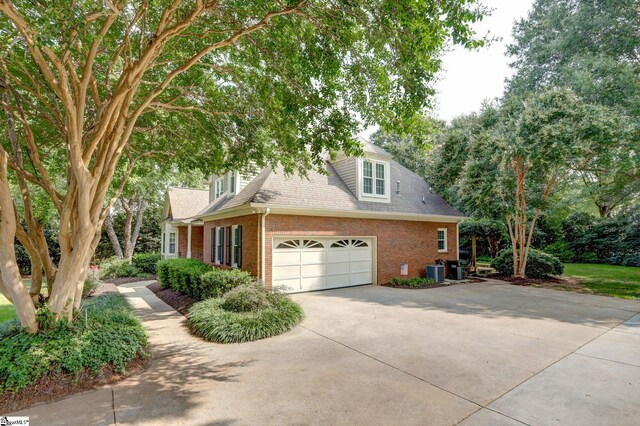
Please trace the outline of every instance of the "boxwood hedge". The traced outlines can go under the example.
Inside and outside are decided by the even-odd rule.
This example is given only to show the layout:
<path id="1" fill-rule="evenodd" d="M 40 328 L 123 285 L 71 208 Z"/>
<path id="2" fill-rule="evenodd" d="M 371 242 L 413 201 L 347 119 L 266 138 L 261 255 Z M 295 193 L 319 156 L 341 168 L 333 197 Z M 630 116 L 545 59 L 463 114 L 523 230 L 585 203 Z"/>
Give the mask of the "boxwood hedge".
<path id="1" fill-rule="evenodd" d="M 158 262 L 157 271 L 158 280 L 162 288 L 169 288 L 199 300 L 202 300 L 214 297 L 220 297 L 228 291 L 240 285 L 250 283 L 252 280 L 250 273 L 237 269 L 226 269 L 214 268 L 196 259 L 188 259 L 180 258 L 178 259 L 169 259 Z"/>

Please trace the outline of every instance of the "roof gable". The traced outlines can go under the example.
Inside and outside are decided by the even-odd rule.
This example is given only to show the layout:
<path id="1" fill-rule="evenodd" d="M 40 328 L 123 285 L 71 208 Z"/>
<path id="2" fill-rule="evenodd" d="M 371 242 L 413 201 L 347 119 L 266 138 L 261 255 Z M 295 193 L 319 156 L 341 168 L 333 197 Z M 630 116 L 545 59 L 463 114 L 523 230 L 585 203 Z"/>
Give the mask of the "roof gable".
<path id="1" fill-rule="evenodd" d="M 209 191 L 201 189 L 169 187 L 166 194 L 165 201 L 165 210 L 163 213 L 163 219 L 181 220 L 191 218 L 203 209 L 207 205 L 209 198 Z"/>

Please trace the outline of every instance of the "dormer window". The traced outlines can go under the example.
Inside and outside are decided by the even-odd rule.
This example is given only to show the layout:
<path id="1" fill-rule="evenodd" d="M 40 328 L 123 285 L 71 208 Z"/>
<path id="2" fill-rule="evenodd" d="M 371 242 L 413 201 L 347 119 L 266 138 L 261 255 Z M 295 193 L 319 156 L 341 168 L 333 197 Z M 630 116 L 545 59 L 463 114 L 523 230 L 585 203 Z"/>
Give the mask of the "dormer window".
<path id="1" fill-rule="evenodd" d="M 224 192 L 224 178 L 223 177 L 216 179 L 216 180 L 214 184 L 214 195 L 216 199 L 220 197 Z"/>
<path id="2" fill-rule="evenodd" d="M 364 197 L 375 197 L 388 198 L 388 163 L 369 159 L 362 160 L 362 168 L 361 195 Z"/>

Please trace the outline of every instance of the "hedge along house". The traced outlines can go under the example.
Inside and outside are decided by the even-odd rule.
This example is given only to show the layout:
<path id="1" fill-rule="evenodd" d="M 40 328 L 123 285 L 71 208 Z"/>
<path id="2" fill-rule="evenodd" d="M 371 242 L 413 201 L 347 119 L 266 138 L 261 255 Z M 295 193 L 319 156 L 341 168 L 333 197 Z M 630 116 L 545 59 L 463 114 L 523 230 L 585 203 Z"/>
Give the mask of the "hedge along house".
<path id="1" fill-rule="evenodd" d="M 325 174 L 310 171 L 307 177 L 285 176 L 281 171 L 268 168 L 254 173 L 234 172 L 212 178 L 210 183 L 209 204 L 191 217 L 171 224 L 178 227 L 187 220 L 192 220 L 192 230 L 201 223 L 203 228 L 202 253 L 204 261 L 223 268 L 241 267 L 262 280 L 267 287 L 280 287 L 292 292 L 318 290 L 367 284 L 383 284 L 400 275 L 404 263 L 409 277 L 424 275 L 425 266 L 439 259 L 458 259 L 458 225 L 465 217 L 439 197 L 422 178 L 394 161 L 388 153 L 372 144 L 364 144 L 365 158 L 338 157 L 335 161 L 325 161 Z M 192 247 L 192 255 L 200 248 Z"/>
<path id="2" fill-rule="evenodd" d="M 161 259 L 181 257 L 203 259 L 203 222 L 192 217 L 209 204 L 209 190 L 173 187 L 169 187 L 165 195 L 165 201 L 161 224 Z"/>

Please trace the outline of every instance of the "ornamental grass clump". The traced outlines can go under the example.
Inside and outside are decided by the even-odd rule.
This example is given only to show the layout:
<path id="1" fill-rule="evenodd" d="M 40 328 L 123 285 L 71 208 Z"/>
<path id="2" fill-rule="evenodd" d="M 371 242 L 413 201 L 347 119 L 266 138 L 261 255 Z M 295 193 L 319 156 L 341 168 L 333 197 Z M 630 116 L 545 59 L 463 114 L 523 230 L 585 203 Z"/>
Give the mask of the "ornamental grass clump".
<path id="1" fill-rule="evenodd" d="M 221 343 L 236 343 L 252 341 L 266 338 L 286 332 L 299 323 L 304 316 L 303 309 L 286 295 L 277 293 L 272 293 L 259 283 L 253 283 L 240 285 L 219 298 L 208 299 L 193 305 L 188 313 L 188 324 L 193 333 L 206 340 Z"/>

